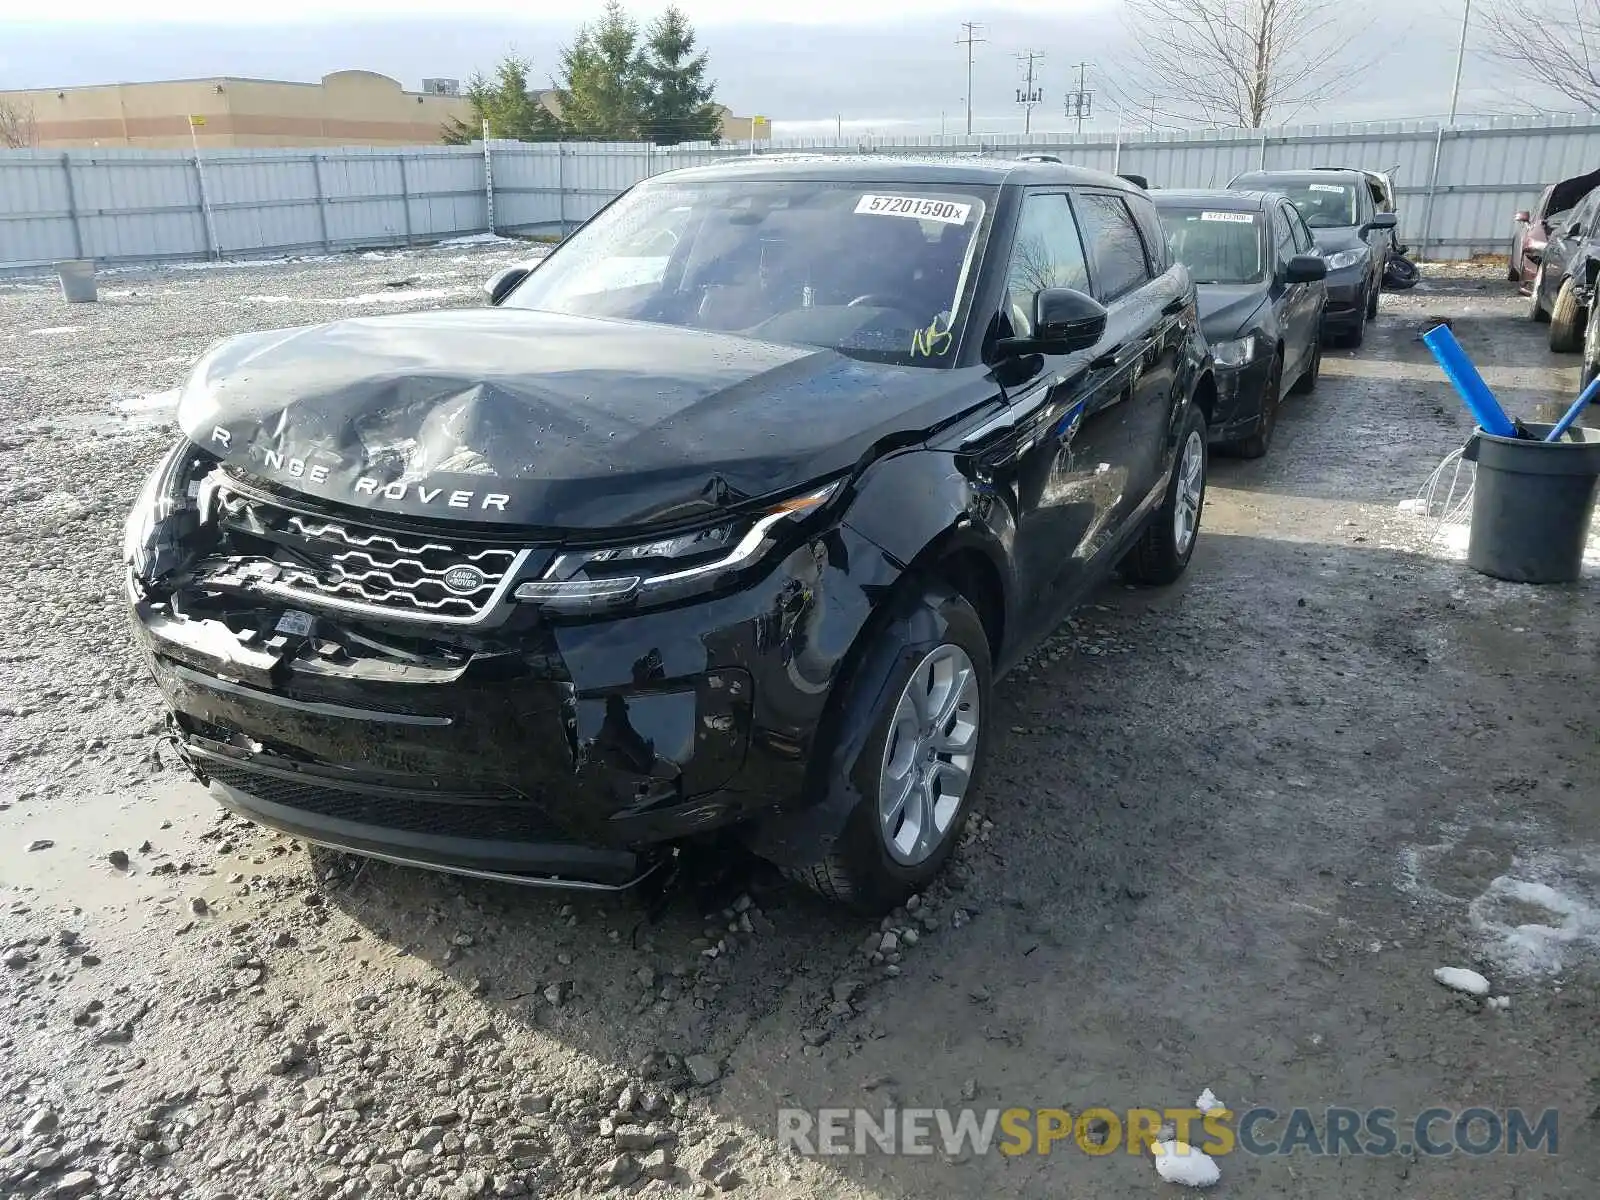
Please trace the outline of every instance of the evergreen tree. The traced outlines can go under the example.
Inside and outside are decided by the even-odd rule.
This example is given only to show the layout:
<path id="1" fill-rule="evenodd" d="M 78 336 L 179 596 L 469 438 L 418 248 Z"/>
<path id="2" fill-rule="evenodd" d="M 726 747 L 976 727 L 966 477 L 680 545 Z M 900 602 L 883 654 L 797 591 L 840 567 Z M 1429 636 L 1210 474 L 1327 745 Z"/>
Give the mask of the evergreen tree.
<path id="1" fill-rule="evenodd" d="M 640 129 L 642 136 L 660 146 L 687 141 L 718 141 L 720 120 L 717 106 L 713 102 L 715 84 L 706 81 L 707 54 L 696 51 L 696 34 L 683 11 L 675 5 L 669 6 L 649 28 L 642 58 L 643 99 Z"/>
<path id="2" fill-rule="evenodd" d="M 524 141 L 544 141 L 557 139 L 561 133 L 559 122 L 540 102 L 535 91 L 528 84 L 531 62 L 514 54 L 506 57 L 496 68 L 493 78 L 485 78 L 481 73 L 474 76 L 468 85 L 467 96 L 474 112 L 471 124 L 454 118 L 443 127 L 443 141 L 448 144 L 468 144 L 482 137 L 483 122 L 487 119 L 491 138 Z"/>
<path id="3" fill-rule="evenodd" d="M 564 135 L 577 139 L 604 140 L 630 140 L 639 138 L 646 98 L 639 28 L 617 0 L 609 0 L 604 14 L 596 25 L 580 27 L 574 43 L 562 52 L 563 79 L 556 89 Z"/>

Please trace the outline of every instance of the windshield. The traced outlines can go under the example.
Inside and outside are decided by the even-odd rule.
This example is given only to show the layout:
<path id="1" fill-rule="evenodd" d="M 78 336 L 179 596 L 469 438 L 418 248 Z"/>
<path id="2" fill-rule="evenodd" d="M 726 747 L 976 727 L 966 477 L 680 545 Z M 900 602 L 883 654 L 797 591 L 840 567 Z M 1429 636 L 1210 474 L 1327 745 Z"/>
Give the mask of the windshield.
<path id="1" fill-rule="evenodd" d="M 1314 182 L 1310 183 L 1277 183 L 1271 188 L 1287 197 L 1299 211 L 1307 226 L 1314 228 L 1329 228 L 1353 226 L 1357 224 L 1357 195 L 1352 185 Z"/>
<path id="2" fill-rule="evenodd" d="M 1173 255 L 1186 266 L 1196 284 L 1240 284 L 1261 282 L 1264 273 L 1262 233 L 1259 213 L 1159 206 L 1159 210 Z"/>
<path id="3" fill-rule="evenodd" d="M 964 300 L 991 191 L 986 189 L 796 181 L 723 181 L 700 184 L 646 183 L 629 192 L 570 238 L 506 299 L 504 306 L 586 316 L 611 317 L 742 334 L 833 349 L 857 357 L 906 365 L 945 366 L 952 362 L 964 319 Z"/>

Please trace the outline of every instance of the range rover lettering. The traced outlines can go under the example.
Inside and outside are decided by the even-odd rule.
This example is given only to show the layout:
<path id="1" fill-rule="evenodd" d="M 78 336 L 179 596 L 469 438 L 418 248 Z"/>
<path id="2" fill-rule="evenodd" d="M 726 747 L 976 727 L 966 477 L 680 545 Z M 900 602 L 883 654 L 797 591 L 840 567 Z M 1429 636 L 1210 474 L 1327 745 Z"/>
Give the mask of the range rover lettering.
<path id="1" fill-rule="evenodd" d="M 1114 177 L 1049 163 L 798 160 L 726 165 L 660 175 L 624 193 L 542 261 L 497 275 L 488 307 L 357 319 L 232 337 L 209 349 L 180 391 L 180 438 L 149 478 L 127 525 L 124 549 L 133 625 L 188 765 L 226 807 L 307 841 L 423 867 L 533 884 L 622 889 L 653 873 L 682 843 L 732 837 L 834 899 L 880 910 L 927 882 L 955 845 L 995 737 L 992 685 L 1119 563 L 1130 581 L 1172 582 L 1194 552 L 1206 481 L 1206 421 L 1217 399 L 1188 272 L 1171 260 L 1149 196 Z"/>

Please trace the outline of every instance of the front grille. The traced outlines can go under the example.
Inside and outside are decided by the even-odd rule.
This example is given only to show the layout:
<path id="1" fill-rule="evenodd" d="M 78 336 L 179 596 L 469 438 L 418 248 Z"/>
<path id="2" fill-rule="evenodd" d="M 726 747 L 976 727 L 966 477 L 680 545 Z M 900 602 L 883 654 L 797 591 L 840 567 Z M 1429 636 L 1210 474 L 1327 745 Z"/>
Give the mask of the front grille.
<path id="1" fill-rule="evenodd" d="M 519 797 L 463 795 L 435 799 L 414 794 L 347 791 L 256 770 L 209 756 L 201 765 L 210 778 L 263 801 L 338 820 L 417 834 L 509 842 L 568 842 L 570 837 L 552 824 L 540 808 Z"/>
<path id="2" fill-rule="evenodd" d="M 239 554 L 212 565 L 207 582 L 265 592 L 287 600 L 302 599 L 409 619 L 468 624 L 483 617 L 504 592 L 527 553 L 516 548 L 378 528 L 342 520 L 305 515 L 222 487 L 217 493 L 218 521 L 230 533 L 260 544 L 261 555 Z"/>

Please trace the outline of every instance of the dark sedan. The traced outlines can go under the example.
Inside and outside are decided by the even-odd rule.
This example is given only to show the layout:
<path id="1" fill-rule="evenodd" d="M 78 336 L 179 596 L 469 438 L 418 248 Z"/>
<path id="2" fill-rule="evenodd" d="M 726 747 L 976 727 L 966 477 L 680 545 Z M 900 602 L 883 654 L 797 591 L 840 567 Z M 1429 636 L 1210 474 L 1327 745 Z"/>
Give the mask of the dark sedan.
<path id="1" fill-rule="evenodd" d="M 731 835 L 831 898 L 883 910 L 928 883 L 956 846 L 997 733 L 994 678 L 1022 659 L 1115 566 L 1136 583 L 1175 581 L 1197 544 L 1216 391 L 1188 270 L 1171 259 L 1150 197 L 1117 177 L 1046 163 L 867 160 L 757 160 L 660 175 L 629 190 L 536 265 L 495 279 L 491 307 L 357 319 L 226 339 L 202 357 L 180 393 L 180 438 L 147 483 L 126 528 L 127 589 L 136 635 L 172 715 L 172 734 L 191 768 L 225 806 L 306 840 L 418 866 L 526 883 L 624 889 L 670 861 L 676 845 Z"/>
<path id="2" fill-rule="evenodd" d="M 1162 190 L 1152 194 L 1176 258 L 1188 267 L 1197 287 L 1201 325 L 1212 351 L 1218 395 L 1217 409 L 1209 426 L 1211 441 L 1228 445 L 1247 457 L 1264 456 L 1270 444 L 1284 388 L 1310 392 L 1320 369 L 1326 266 L 1295 207 L 1284 196 L 1272 193 L 1210 190 Z"/>
<path id="3" fill-rule="evenodd" d="M 1266 171 L 1243 174 L 1232 181 L 1229 187 L 1283 193 L 1300 213 L 1328 264 L 1325 330 L 1353 347 L 1362 344 L 1366 321 L 1376 318 L 1384 268 L 1398 218 L 1396 213 L 1377 211 L 1367 174 L 1360 170 L 1312 170 L 1302 171 Z"/>

